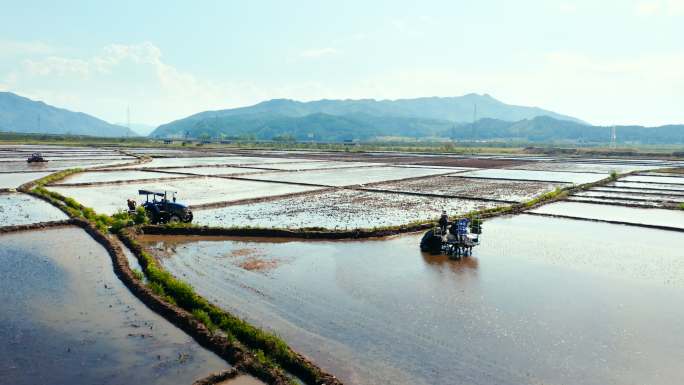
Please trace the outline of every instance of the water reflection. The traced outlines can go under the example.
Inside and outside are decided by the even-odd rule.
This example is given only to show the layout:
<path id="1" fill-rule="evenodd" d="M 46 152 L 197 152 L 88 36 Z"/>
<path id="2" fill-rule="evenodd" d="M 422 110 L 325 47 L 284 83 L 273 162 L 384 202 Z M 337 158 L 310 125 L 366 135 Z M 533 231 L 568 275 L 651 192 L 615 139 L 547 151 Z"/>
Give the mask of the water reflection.
<path id="1" fill-rule="evenodd" d="M 458 275 L 468 274 L 469 275 L 477 275 L 477 270 L 479 265 L 479 261 L 477 257 L 473 255 L 473 256 L 464 257 L 458 260 L 449 258 L 449 257 L 443 254 L 433 254 L 426 252 L 420 252 L 421 255 L 424 261 L 427 265 L 436 269 L 437 271 L 442 272 L 449 271 Z"/>

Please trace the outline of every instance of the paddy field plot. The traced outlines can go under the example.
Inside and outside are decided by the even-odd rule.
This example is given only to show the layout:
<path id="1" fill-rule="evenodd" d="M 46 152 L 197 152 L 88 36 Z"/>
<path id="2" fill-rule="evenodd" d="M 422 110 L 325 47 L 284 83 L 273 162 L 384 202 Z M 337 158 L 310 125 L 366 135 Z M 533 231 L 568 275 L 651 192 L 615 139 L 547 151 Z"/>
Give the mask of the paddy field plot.
<path id="1" fill-rule="evenodd" d="M 664 176 L 642 175 L 630 175 L 620 179 L 621 181 L 630 182 L 640 182 L 660 184 L 676 184 L 684 186 L 684 178 L 675 176 Z"/>
<path id="2" fill-rule="evenodd" d="M 596 204 L 592 203 L 566 202 L 556 202 L 531 210 L 535 213 L 559 215 L 591 219 L 615 221 L 637 224 L 656 225 L 684 229 L 684 210 L 673 210 L 650 208 L 638 208 Z M 643 242 L 649 242 L 646 238 Z"/>
<path id="3" fill-rule="evenodd" d="M 178 201 L 192 206 L 221 202 L 227 202 L 310 191 L 320 189 L 315 187 L 230 179 L 207 177 L 198 177 L 189 179 L 170 180 L 154 182 L 133 182 L 121 185 L 75 186 L 49 186 L 50 190 L 72 198 L 99 213 L 112 214 L 121 209 L 125 209 L 127 199 L 136 199 L 139 203 L 146 198 L 138 196 L 138 190 L 169 191 L 178 191 Z"/>
<path id="4" fill-rule="evenodd" d="M 270 181 L 280 181 L 293 183 L 314 184 L 339 187 L 343 186 L 362 185 L 379 182 L 428 176 L 449 173 L 443 169 L 419 168 L 391 167 L 365 167 L 361 168 L 349 168 L 330 170 L 311 170 L 295 172 L 279 173 L 265 173 L 247 177 L 246 178 Z"/>
<path id="5" fill-rule="evenodd" d="M 313 161 L 289 163 L 282 163 L 270 164 L 266 167 L 273 169 L 282 170 L 292 170 L 290 171 L 303 170 L 330 169 L 339 168 L 367 167 L 372 166 L 383 166 L 383 163 L 357 162 L 329 161 L 324 161 Z"/>
<path id="6" fill-rule="evenodd" d="M 24 225 L 41 222 L 65 220 L 69 218 L 61 211 L 47 202 L 26 194 L 20 193 L 0 193 L 0 226 L 7 226 Z"/>
<path id="7" fill-rule="evenodd" d="M 126 166 L 121 168 L 162 168 L 185 167 L 204 166 L 227 165 L 261 165 L 273 163 L 302 161 L 301 159 L 281 158 L 248 157 L 240 156 L 221 156 L 219 157 L 205 157 L 183 158 L 154 158 L 149 162 L 137 165 Z"/>
<path id="8" fill-rule="evenodd" d="M 429 178 L 385 183 L 374 185 L 373 188 L 395 191 L 404 191 L 416 193 L 433 194 L 447 196 L 462 196 L 476 198 L 482 198 L 521 202 L 528 200 L 545 193 L 570 184 L 547 182 L 535 182 L 508 180 L 492 180 L 465 178 L 455 178 L 447 176 L 437 176 Z"/>
<path id="9" fill-rule="evenodd" d="M 523 215 L 485 220 L 482 244 L 475 249 L 473 256 L 456 262 L 443 256 L 419 252 L 420 233 L 375 240 L 357 241 L 313 241 L 309 240 L 146 236 L 145 241 L 171 273 L 194 286 L 200 295 L 246 319 L 276 332 L 295 348 L 350 385 L 409 384 L 450 384 L 460 378 L 473 385 L 571 383 L 602 385 L 610 383 L 652 383 L 678 385 L 684 373 L 679 354 L 684 340 L 680 332 L 684 309 L 676 305 L 684 301 L 684 261 L 681 257 L 684 239 L 678 232 L 582 221 Z"/>
<path id="10" fill-rule="evenodd" d="M 540 171 L 555 171 L 578 172 L 593 172 L 609 174 L 613 171 L 620 173 L 642 170 L 646 170 L 654 168 L 654 166 L 646 165 L 614 164 L 575 162 L 559 162 L 549 161 L 547 162 L 532 162 L 517 166 L 511 167 L 511 169 L 537 170 Z"/>
<path id="11" fill-rule="evenodd" d="M 100 166 L 117 166 L 123 164 L 130 163 L 132 160 L 60 160 L 56 160 L 44 163 L 29 163 L 25 160 L 21 161 L 0 162 L 0 172 L 6 171 L 11 172 L 38 171 L 57 171 L 72 168 L 88 168 Z"/>
<path id="12" fill-rule="evenodd" d="M 619 180 L 606 186 L 621 188 L 637 189 L 658 190 L 667 190 L 680 191 L 684 192 L 684 185 L 674 184 L 652 183 L 646 183 L 631 181 L 623 181 Z"/>
<path id="13" fill-rule="evenodd" d="M 465 214 L 471 211 L 495 207 L 503 204 L 491 202 L 445 198 L 426 197 L 388 193 L 369 192 L 349 190 L 338 190 L 334 191 L 314 193 L 264 202 L 199 210 L 194 211 L 194 224 L 223 227 L 244 226 L 271 228 L 298 228 L 319 227 L 329 229 L 354 229 L 404 225 L 416 221 L 427 221 L 437 219 L 444 209 L 451 215 Z"/>
<path id="14" fill-rule="evenodd" d="M 188 384 L 212 372 L 227 368 L 227 364 L 217 356 L 201 347 L 191 338 L 140 302 L 123 284 L 114 273 L 110 257 L 105 249 L 80 228 L 66 227 L 12 233 L 0 235 L 0 300 L 4 307 L 0 314 L 0 382 L 13 385 L 46 384 L 105 384 L 116 385 L 145 384 Z"/>
<path id="15" fill-rule="evenodd" d="M 50 172 L 20 172 L 18 173 L 0 173 L 0 189 L 12 188 L 16 188 L 25 183 L 42 178 L 52 173 Z"/>
<path id="16" fill-rule="evenodd" d="M 128 170 L 124 171 L 90 171 L 71 175 L 53 184 L 58 185 L 65 184 L 88 183 L 116 182 L 127 181 L 132 181 L 140 179 L 156 179 L 161 178 L 188 177 L 184 175 L 168 173 L 164 173 L 149 171 Z"/>
<path id="17" fill-rule="evenodd" d="M 206 167 L 192 167 L 170 168 L 163 169 L 164 172 L 176 172 L 190 174 L 210 176 L 221 175 L 240 175 L 258 173 L 263 173 L 265 170 L 242 167 L 219 166 L 213 167 L 210 166 Z"/>
<path id="18" fill-rule="evenodd" d="M 580 173 L 556 171 L 536 171 L 508 169 L 486 169 L 456 174 L 454 177 L 472 177 L 494 179 L 523 180 L 534 181 L 543 181 L 580 184 L 594 182 L 606 178 L 609 174 L 584 173 Z"/>

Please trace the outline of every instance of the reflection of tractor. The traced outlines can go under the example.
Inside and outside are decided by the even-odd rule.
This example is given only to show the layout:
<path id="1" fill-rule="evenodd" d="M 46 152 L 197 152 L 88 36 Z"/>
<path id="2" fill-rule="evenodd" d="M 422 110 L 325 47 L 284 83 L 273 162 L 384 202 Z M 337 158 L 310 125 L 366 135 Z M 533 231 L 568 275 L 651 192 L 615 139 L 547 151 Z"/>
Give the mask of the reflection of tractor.
<path id="1" fill-rule="evenodd" d="M 37 152 L 30 155 L 27 160 L 28 163 L 44 163 L 49 161 L 45 159 L 44 159 L 41 153 L 40 153 Z"/>
<path id="2" fill-rule="evenodd" d="M 472 254 L 472 248 L 479 245 L 479 236 L 482 232 L 482 228 L 480 219 L 470 220 L 466 218 L 462 218 L 448 225 L 444 233 L 441 227 L 437 226 L 427 231 L 421 240 L 420 246 L 421 251 L 435 253 L 435 254 L 444 252 L 447 256 L 459 259 L 462 256 L 467 256 Z"/>
<path id="3" fill-rule="evenodd" d="M 177 223 L 181 222 L 188 223 L 192 221 L 193 215 L 191 211 L 187 205 L 181 204 L 176 202 L 176 192 L 171 192 L 172 196 L 172 202 L 167 199 L 168 192 L 157 192 L 145 190 L 139 190 L 139 195 L 146 195 L 146 200 L 142 205 L 151 223 L 155 224 L 162 223 Z M 135 202 L 130 200 L 128 201 L 129 210 L 135 210 Z"/>

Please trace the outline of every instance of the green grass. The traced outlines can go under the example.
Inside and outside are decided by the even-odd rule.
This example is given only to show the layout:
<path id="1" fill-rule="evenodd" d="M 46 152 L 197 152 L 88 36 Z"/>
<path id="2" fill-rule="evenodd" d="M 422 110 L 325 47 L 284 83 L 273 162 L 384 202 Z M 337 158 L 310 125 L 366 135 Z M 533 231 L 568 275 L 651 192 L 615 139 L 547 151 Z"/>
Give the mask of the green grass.
<path id="1" fill-rule="evenodd" d="M 678 206 L 678 207 L 680 210 L 684 210 L 684 203 L 680 203 Z"/>

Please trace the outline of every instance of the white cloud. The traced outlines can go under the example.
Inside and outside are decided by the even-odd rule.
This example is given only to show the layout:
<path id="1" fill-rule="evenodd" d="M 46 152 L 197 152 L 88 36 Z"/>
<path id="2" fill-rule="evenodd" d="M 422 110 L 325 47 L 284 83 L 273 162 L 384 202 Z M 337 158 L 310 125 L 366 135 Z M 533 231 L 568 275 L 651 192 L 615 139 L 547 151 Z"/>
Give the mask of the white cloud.
<path id="1" fill-rule="evenodd" d="M 326 47 L 324 48 L 307 50 L 300 53 L 300 56 L 304 58 L 320 58 L 325 56 L 329 56 L 338 54 L 340 52 L 336 49 L 331 47 Z"/>

